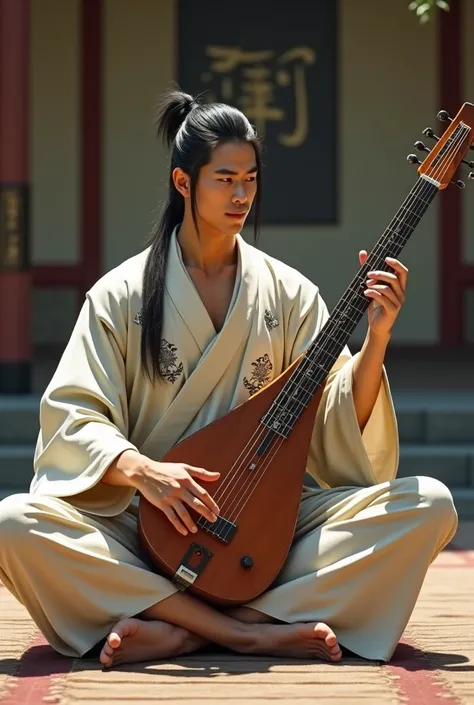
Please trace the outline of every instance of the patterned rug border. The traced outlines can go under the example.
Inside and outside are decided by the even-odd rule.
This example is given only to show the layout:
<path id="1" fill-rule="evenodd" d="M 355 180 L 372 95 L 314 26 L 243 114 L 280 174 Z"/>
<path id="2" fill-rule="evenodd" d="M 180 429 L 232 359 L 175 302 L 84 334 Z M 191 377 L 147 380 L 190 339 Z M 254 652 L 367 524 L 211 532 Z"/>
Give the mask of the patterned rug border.
<path id="1" fill-rule="evenodd" d="M 58 679 L 63 680 L 71 670 L 74 664 L 74 660 L 60 655 L 50 648 L 42 634 L 38 631 L 30 644 L 19 660 L 17 668 L 12 675 L 14 681 L 0 701 L 0 705 L 40 705 L 47 697 L 49 702 L 57 701 L 49 697 L 52 686 L 57 686 Z M 38 656 L 38 650 L 43 652 Z"/>
<path id="2" fill-rule="evenodd" d="M 18 662 L 17 667 L 10 677 L 14 680 L 0 699 L 0 705 L 39 705 L 43 701 L 61 703 L 61 685 L 64 685 L 68 674 L 73 671 L 76 660 L 59 655 L 49 647 L 43 636 L 38 630 Z M 403 637 L 392 662 L 383 666 L 404 705 L 459 705 L 460 699 L 455 693 L 452 686 L 429 660 L 422 647 L 418 646 L 415 633 Z M 453 544 L 444 551 L 453 553 L 462 560 L 459 564 L 435 563 L 433 569 L 474 568 L 474 551 L 462 549 Z M 5 589 L 0 581 L 0 589 Z"/>
<path id="3" fill-rule="evenodd" d="M 432 665 L 423 650 L 416 642 L 416 635 L 410 635 L 409 639 L 405 634 L 398 647 L 394 657 L 394 661 L 385 666 L 395 688 L 399 690 L 402 702 L 406 705 L 460 705 L 460 699 L 455 693 L 450 683 L 441 676 L 439 671 Z M 408 655 L 404 658 L 404 651 L 409 651 Z"/>
<path id="4" fill-rule="evenodd" d="M 19 661 L 18 667 L 13 677 L 16 681 L 0 699 L 0 705 L 39 705 L 43 702 L 55 702 L 60 704 L 62 687 L 66 685 L 67 676 L 73 671 L 77 660 L 61 656 L 48 647 L 47 642 L 41 634 L 37 633 Z M 459 705 L 460 701 L 447 681 L 441 678 L 439 673 L 416 643 L 416 639 L 403 637 L 398 647 L 393 662 L 382 666 L 399 696 L 400 702 L 408 705 Z M 39 649 L 44 652 L 39 656 L 34 652 Z"/>
<path id="5" fill-rule="evenodd" d="M 446 552 L 453 552 L 458 556 L 464 561 L 464 565 L 461 567 L 474 567 L 474 550 L 464 549 L 459 547 L 454 544 L 450 544 L 448 548 L 445 549 Z"/>

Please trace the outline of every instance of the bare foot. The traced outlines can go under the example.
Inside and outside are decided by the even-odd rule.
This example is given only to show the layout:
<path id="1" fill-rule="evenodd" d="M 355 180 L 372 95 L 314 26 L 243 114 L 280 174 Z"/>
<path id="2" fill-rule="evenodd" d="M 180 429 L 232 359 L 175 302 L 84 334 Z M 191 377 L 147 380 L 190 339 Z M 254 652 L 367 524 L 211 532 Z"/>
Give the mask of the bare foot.
<path id="1" fill-rule="evenodd" d="M 256 626 L 256 646 L 251 649 L 252 653 L 279 656 L 301 658 L 318 658 L 323 660 L 335 662 L 341 659 L 341 651 L 334 633 L 325 623 L 300 623 L 284 625 L 272 625 L 260 624 Z"/>
<path id="2" fill-rule="evenodd" d="M 121 664 L 147 661 L 173 657 L 193 651 L 205 645 L 206 641 L 182 628 L 160 621 L 145 621 L 135 618 L 126 618 L 118 622 L 108 636 L 100 655 L 100 661 L 105 668 L 109 668 Z"/>

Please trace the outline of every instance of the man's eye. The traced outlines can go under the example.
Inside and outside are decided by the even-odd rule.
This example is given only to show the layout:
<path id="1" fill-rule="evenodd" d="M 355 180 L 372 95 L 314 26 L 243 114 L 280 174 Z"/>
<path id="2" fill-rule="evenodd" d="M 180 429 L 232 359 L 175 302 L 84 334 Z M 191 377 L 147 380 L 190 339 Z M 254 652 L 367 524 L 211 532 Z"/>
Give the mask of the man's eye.
<path id="1" fill-rule="evenodd" d="M 226 183 L 227 183 L 231 182 L 231 178 L 229 177 L 225 177 L 220 179 L 219 180 Z"/>

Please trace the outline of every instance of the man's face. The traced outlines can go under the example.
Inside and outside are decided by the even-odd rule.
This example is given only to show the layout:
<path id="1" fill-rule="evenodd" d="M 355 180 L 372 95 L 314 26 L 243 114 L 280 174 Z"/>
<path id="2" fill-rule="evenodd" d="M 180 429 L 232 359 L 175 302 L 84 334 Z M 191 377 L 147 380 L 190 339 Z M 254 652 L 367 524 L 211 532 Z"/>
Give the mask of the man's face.
<path id="1" fill-rule="evenodd" d="M 253 146 L 242 142 L 231 142 L 220 145 L 213 151 L 210 163 L 201 168 L 197 182 L 196 195 L 197 211 L 199 227 L 214 230 L 221 234 L 235 235 L 241 231 L 254 200 L 257 188 L 257 167 L 255 153 Z"/>

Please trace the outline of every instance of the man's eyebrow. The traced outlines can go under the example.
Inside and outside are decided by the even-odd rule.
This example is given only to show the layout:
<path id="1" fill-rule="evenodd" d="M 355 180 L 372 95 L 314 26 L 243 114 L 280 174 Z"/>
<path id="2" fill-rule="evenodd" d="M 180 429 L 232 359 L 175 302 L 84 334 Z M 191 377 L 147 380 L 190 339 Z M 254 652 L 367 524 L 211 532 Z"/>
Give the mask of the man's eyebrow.
<path id="1" fill-rule="evenodd" d="M 239 173 L 233 170 L 226 168 L 215 169 L 214 173 L 224 175 L 236 175 Z M 247 174 L 251 174 L 257 172 L 258 168 L 255 164 L 252 168 L 247 171 Z"/>

